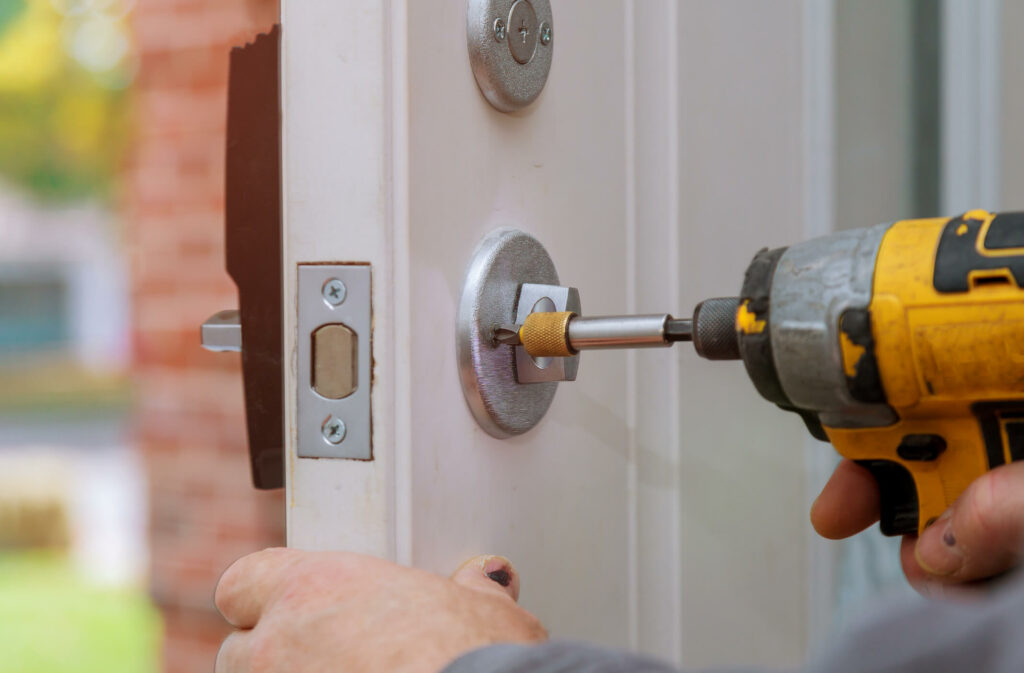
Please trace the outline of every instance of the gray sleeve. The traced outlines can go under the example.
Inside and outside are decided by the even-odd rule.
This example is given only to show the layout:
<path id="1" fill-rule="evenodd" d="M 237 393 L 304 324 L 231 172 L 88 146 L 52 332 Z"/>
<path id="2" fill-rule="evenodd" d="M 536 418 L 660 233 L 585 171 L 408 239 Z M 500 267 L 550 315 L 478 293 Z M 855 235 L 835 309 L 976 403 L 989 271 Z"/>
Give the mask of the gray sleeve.
<path id="1" fill-rule="evenodd" d="M 624 652 L 577 643 L 554 641 L 534 646 L 504 644 L 491 646 L 473 651 L 461 657 L 441 673 L 676 673 L 674 668 Z"/>
<path id="2" fill-rule="evenodd" d="M 964 596 L 942 600 L 922 600 L 881 606 L 812 660 L 805 673 L 1017 673 L 1024 671 L 1024 638 L 1020 637 L 1024 619 L 1024 578 L 1019 577 L 1008 583 L 1002 580 L 986 597 Z"/>
<path id="3" fill-rule="evenodd" d="M 811 660 L 803 673 L 1020 673 L 1024 668 L 1024 637 L 1020 634 L 1024 619 L 1024 581 L 1018 580 L 983 600 L 965 601 L 922 601 L 879 607 L 870 619 L 852 628 L 842 637 Z M 675 668 L 627 653 L 580 644 L 555 641 L 536 646 L 497 645 L 470 652 L 457 660 L 441 673 L 675 673 Z"/>

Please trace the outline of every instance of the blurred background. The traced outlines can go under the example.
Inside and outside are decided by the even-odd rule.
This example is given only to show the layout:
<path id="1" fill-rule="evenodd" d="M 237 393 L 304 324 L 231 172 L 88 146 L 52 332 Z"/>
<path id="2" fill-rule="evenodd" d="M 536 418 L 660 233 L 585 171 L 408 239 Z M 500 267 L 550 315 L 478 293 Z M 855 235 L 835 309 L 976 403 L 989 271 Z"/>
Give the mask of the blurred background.
<path id="1" fill-rule="evenodd" d="M 198 347 L 198 325 L 214 311 L 237 305 L 235 289 L 223 269 L 223 176 L 228 52 L 277 22 L 277 0 L 0 0 L 0 669 L 3 673 L 207 671 L 226 629 L 212 606 L 212 590 L 223 568 L 248 551 L 284 543 L 282 494 L 256 492 L 250 484 L 238 358 L 206 353 Z M 829 215 L 843 229 L 906 217 L 951 214 L 970 207 L 1019 208 L 1012 192 L 1024 165 L 1007 147 L 1024 144 L 1024 126 L 1015 120 L 1024 94 L 1016 27 L 1024 26 L 1024 0 L 808 0 L 834 15 L 833 104 L 828 140 L 834 145 Z M 905 591 L 893 544 L 872 530 L 843 545 L 835 571 L 835 621 L 842 622 L 882 588 Z"/>
<path id="2" fill-rule="evenodd" d="M 255 492 L 249 480 L 238 357 L 214 356 L 198 348 L 198 325 L 213 311 L 237 304 L 234 286 L 223 271 L 223 174 L 228 52 L 277 22 L 277 0 L 0 0 L 0 670 L 5 673 L 211 671 L 214 654 L 226 630 L 211 603 L 216 578 L 231 561 L 249 551 L 284 542 L 281 494 Z"/>

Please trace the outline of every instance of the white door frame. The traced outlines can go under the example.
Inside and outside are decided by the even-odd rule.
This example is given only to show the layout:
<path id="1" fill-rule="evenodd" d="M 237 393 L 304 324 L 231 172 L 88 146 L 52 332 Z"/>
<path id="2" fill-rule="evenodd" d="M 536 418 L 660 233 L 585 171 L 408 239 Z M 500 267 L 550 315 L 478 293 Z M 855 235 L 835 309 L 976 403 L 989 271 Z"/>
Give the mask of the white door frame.
<path id="1" fill-rule="evenodd" d="M 407 176 L 404 65 L 404 3 L 369 0 L 318 3 L 315 11 L 306 0 L 282 3 L 282 136 L 284 297 L 289 308 L 297 291 L 297 263 L 328 259 L 369 262 L 373 269 L 373 355 L 375 362 L 372 398 L 374 461 L 298 459 L 296 455 L 296 315 L 285 311 L 284 330 L 287 523 L 288 545 L 308 549 L 345 549 L 408 562 L 408 504 L 401 495 L 408 493 L 409 405 L 401 398 L 408 369 L 403 360 L 405 351 L 395 343 L 407 343 L 408 283 L 390 281 L 406 272 Z M 324 95 L 326 91 L 344 84 L 360 95 Z M 379 106 L 365 104 L 368 99 L 382 101 Z"/>
<path id="2" fill-rule="evenodd" d="M 626 288 L 629 313 L 656 312 L 681 305 L 678 259 L 680 210 L 679 197 L 679 113 L 677 3 L 629 0 L 625 5 L 627 102 L 626 107 L 628 231 Z M 682 571 L 681 504 L 678 489 L 651 488 L 638 475 L 657 464 L 679 473 L 681 457 L 679 360 L 682 348 L 667 352 L 627 353 L 629 485 L 633 543 L 631 548 L 630 643 L 634 649 L 659 653 L 677 663 L 683 662 L 681 601 L 660 601 L 661 595 L 681 596 L 683 591 Z"/>
<path id="3" fill-rule="evenodd" d="M 1002 78 L 1001 31 L 1002 0 L 942 0 L 942 95 L 941 136 L 942 140 L 941 191 L 942 213 L 935 214 L 950 215 L 975 208 L 1000 209 L 1001 191 L 1001 96 Z"/>
<path id="4" fill-rule="evenodd" d="M 804 218 L 806 239 L 830 234 L 836 228 L 835 196 L 836 116 L 835 112 L 836 86 L 835 82 L 836 56 L 835 0 L 804 0 L 804 90 L 803 111 L 805 116 L 804 175 Z M 823 643 L 832 629 L 835 606 L 838 556 L 835 544 L 822 538 L 808 524 L 806 542 L 808 570 L 807 617 L 809 643 Z M 808 435 L 803 442 L 807 470 L 806 501 L 808 510 L 838 462 L 834 450 Z"/>

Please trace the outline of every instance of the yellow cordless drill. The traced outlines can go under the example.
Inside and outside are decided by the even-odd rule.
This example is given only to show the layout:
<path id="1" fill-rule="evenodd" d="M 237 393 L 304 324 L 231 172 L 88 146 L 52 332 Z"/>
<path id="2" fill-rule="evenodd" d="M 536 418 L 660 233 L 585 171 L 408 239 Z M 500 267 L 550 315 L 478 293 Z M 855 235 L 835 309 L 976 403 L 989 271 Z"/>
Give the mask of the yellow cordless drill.
<path id="1" fill-rule="evenodd" d="M 881 488 L 881 531 L 888 536 L 919 532 L 941 514 L 975 478 L 995 467 L 1024 458 L 1024 213 L 993 213 L 977 210 L 952 218 L 909 220 L 830 235 L 785 248 L 759 251 L 747 269 L 740 296 L 703 301 L 687 321 L 669 315 L 585 317 L 567 313 L 533 313 L 520 325 L 496 326 L 495 342 L 521 345 L 533 356 L 569 356 L 586 349 L 670 345 L 677 341 L 693 341 L 699 355 L 711 359 L 742 359 L 752 382 L 763 397 L 802 416 L 811 433 L 870 470 Z"/>

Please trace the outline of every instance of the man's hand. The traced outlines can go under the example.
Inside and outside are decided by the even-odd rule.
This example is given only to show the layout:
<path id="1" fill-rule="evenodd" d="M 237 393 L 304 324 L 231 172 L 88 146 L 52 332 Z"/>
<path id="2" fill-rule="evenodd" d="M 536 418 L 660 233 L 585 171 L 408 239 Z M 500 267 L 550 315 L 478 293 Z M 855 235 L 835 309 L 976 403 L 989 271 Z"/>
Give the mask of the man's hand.
<path id="1" fill-rule="evenodd" d="M 1024 462 L 999 467 L 977 479 L 944 514 L 920 536 L 905 536 L 901 548 L 901 562 L 908 581 L 921 593 L 934 595 L 950 584 L 967 583 L 996 576 L 1016 566 L 1021 560 L 1020 552 L 1024 543 Z M 843 460 L 811 508 L 811 521 L 818 533 L 827 538 L 840 539 L 859 532 L 879 520 L 879 497 L 877 485 L 868 471 L 850 460 Z"/>
<path id="2" fill-rule="evenodd" d="M 402 567 L 379 559 L 339 552 L 305 552 L 287 549 L 269 549 L 241 558 L 224 573 L 216 589 L 215 603 L 227 621 L 238 629 L 224 641 L 216 661 L 216 673 L 268 673 L 300 671 L 360 673 L 435 673 L 466 651 L 497 642 L 532 642 L 546 640 L 546 632 L 536 618 L 516 604 L 520 580 L 508 560 L 493 556 L 476 557 L 462 566 L 450 580 L 425 571 Z"/>

